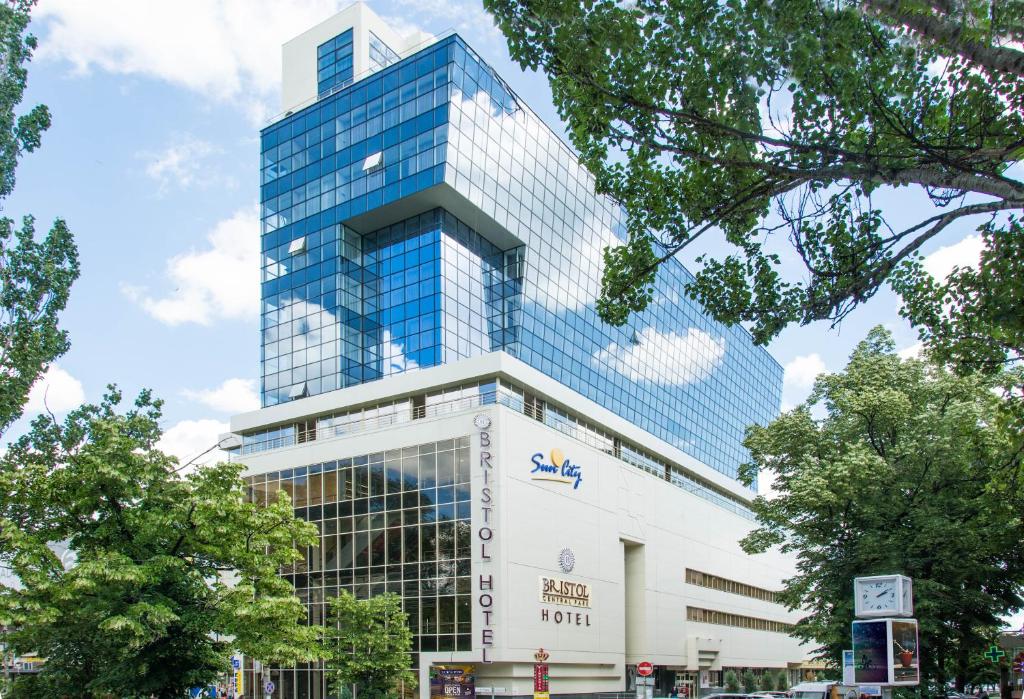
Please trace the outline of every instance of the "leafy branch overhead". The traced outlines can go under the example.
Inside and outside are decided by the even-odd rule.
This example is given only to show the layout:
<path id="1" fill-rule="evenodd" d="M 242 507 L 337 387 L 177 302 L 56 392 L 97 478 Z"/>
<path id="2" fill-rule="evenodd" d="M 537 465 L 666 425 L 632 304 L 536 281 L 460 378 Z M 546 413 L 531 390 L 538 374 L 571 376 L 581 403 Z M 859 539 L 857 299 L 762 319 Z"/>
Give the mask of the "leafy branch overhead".
<path id="1" fill-rule="evenodd" d="M 652 302 L 657 267 L 708 232 L 721 231 L 736 252 L 718 258 L 708 255 L 686 291 L 724 323 L 748 323 L 757 342 L 767 342 L 789 324 L 826 320 L 837 323 L 889 280 L 899 277 L 898 291 L 909 301 L 906 313 L 928 339 L 951 329 L 987 345 L 986 368 L 995 370 L 1005 355 L 1021 356 L 1024 340 L 1019 313 L 1010 319 L 997 308 L 970 309 L 964 298 L 1007 286 L 1020 289 L 1022 230 L 1007 215 L 1024 209 L 1024 185 L 1015 166 L 1024 154 L 1024 4 L 1018 0 L 994 3 L 978 0 L 728 0 L 639 0 L 627 4 L 611 0 L 484 0 L 508 40 L 512 56 L 524 67 L 547 72 L 556 104 L 585 165 L 595 174 L 599 189 L 620 201 L 629 215 L 629 242 L 606 251 L 600 312 L 605 321 L 620 325 Z M 985 275 L 958 279 L 949 289 L 924 290 L 918 250 L 962 219 L 985 227 L 988 250 L 1011 248 L 1017 258 Z M 883 207 L 881 189 L 914 189 L 929 196 L 934 206 L 908 221 L 906 208 L 892 192 Z M 937 328 L 935 319 L 949 303 L 968 316 L 952 328 Z M 787 268 L 788 248 L 800 273 Z"/>
<path id="2" fill-rule="evenodd" d="M 37 239 L 34 218 L 25 216 L 19 229 L 10 217 L 0 218 L 0 435 L 20 416 L 32 386 L 51 361 L 65 353 L 69 347 L 67 334 L 58 327 L 58 316 L 65 309 L 71 285 L 79 275 L 78 255 L 72 236 L 64 222 L 58 219 L 43 239 Z M 34 2 L 11 0 L 0 4 L 0 123 L 0 205 L 14 191 L 16 167 L 21 157 L 39 147 L 42 133 L 51 125 L 50 113 L 44 105 L 37 105 L 19 116 L 16 111 L 22 100 L 27 83 L 27 64 L 36 45 L 35 37 L 25 34 L 30 18 L 29 12 Z"/>

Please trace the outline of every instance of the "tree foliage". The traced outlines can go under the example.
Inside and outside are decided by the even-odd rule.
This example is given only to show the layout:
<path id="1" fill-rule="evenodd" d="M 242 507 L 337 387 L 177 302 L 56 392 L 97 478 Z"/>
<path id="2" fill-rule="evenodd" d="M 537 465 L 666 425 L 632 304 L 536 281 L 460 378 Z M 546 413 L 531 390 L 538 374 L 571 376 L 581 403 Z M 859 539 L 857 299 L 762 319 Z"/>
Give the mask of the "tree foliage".
<path id="1" fill-rule="evenodd" d="M 77 250 L 66 224 L 58 219 L 42 240 L 37 240 L 34 218 L 26 215 L 19 228 L 9 217 L 0 218 L 0 436 L 21 413 L 31 387 L 50 362 L 68 350 L 67 334 L 58 328 L 58 316 L 65 307 L 71 286 L 79 273 Z M 27 82 L 27 64 L 36 45 L 35 37 L 26 34 L 32 2 L 25 0 L 8 0 L 0 4 L 0 104 L 0 204 L 12 193 L 15 183 L 15 170 L 21 157 L 39 147 L 42 132 L 50 126 L 50 113 L 44 105 L 38 105 L 19 115 L 15 113 L 22 100 Z"/>
<path id="2" fill-rule="evenodd" d="M 250 504 L 240 475 L 243 465 L 225 463 L 188 472 L 158 449 L 160 404 L 144 392 L 126 412 L 117 412 L 122 398 L 113 387 L 100 405 L 82 406 L 60 423 L 44 415 L 34 421 L 31 431 L 11 445 L 0 461 L 0 562 L 10 567 L 20 585 L 0 588 L 0 623 L 11 630 L 7 639 L 17 653 L 34 652 L 47 659 L 41 673 L 17 681 L 14 696 L 65 696 L 180 697 L 189 687 L 209 683 L 227 668 L 233 648 L 267 662 L 292 663 L 317 657 L 318 628 L 306 626 L 306 610 L 278 569 L 301 556 L 295 548 L 315 541 L 314 527 L 296 519 L 286 495 L 267 506 Z"/>
<path id="3" fill-rule="evenodd" d="M 1022 256 L 1021 225 L 1007 217 L 1024 209 L 1024 184 L 1014 166 L 1024 153 L 1024 2 L 977 0 L 635 0 L 483 0 L 508 40 L 511 56 L 525 68 L 546 71 L 557 107 L 585 164 L 595 175 L 598 189 L 616 198 L 628 212 L 628 243 L 606 251 L 599 312 L 606 321 L 620 325 L 652 300 L 657 266 L 709 232 L 720 231 L 735 252 L 718 257 L 701 256 L 702 267 L 685 290 L 722 322 L 748 324 L 757 343 L 767 342 L 788 324 L 827 320 L 836 323 L 898 275 L 909 318 L 922 326 L 922 335 L 952 357 L 995 362 L 1024 353 L 1020 309 Z M 916 251 L 960 220 L 982 222 L 991 263 L 986 271 L 928 285 Z M 905 188 L 926 193 L 935 208 L 906 223 L 906 207 L 893 191 Z M 951 302 L 959 315 L 947 323 L 936 317 Z M 884 209 L 878 193 L 886 187 L 894 204 Z M 799 272 L 786 267 L 790 249 Z"/>
<path id="4" fill-rule="evenodd" d="M 738 693 L 740 690 L 740 679 L 734 670 L 729 670 L 725 672 L 723 679 L 724 685 L 727 692 L 732 693 Z"/>
<path id="5" fill-rule="evenodd" d="M 412 634 L 407 624 L 407 616 L 402 610 L 401 599 L 392 592 L 362 600 L 345 590 L 341 590 L 338 596 L 329 599 L 328 624 L 324 634 L 325 667 L 335 692 L 340 695 L 344 689 L 355 685 L 355 696 L 373 699 L 395 696 L 402 684 L 409 690 L 415 689 L 416 678 L 411 669 Z"/>
<path id="6" fill-rule="evenodd" d="M 778 691 L 785 692 L 789 690 L 790 686 L 789 679 L 786 670 L 780 670 L 776 673 L 774 691 Z"/>
<path id="7" fill-rule="evenodd" d="M 819 376 L 807 404 L 781 416 L 767 427 L 750 427 L 745 443 L 752 458 L 740 474 L 748 482 L 761 470 L 774 474 L 774 498 L 757 497 L 754 506 L 759 526 L 741 542 L 746 551 L 753 554 L 777 546 L 796 557 L 796 574 L 787 581 L 781 600 L 790 607 L 807 611 L 793 633 L 817 644 L 822 655 L 837 665 L 843 649 L 849 647 L 854 576 L 902 572 L 914 580 L 915 615 L 919 620 L 923 681 L 936 685 L 954 676 L 962 688 L 973 659 L 980 654 L 1004 616 L 1023 605 L 1024 564 L 1021 484 L 1024 480 L 1021 436 L 1004 425 L 999 396 L 991 389 L 1004 377 L 959 376 L 919 360 L 900 360 L 890 334 L 877 327 L 855 348 L 845 372 Z"/>
<path id="8" fill-rule="evenodd" d="M 748 694 L 753 693 L 757 688 L 757 678 L 751 669 L 745 669 L 740 677 L 741 684 L 744 692 Z"/>

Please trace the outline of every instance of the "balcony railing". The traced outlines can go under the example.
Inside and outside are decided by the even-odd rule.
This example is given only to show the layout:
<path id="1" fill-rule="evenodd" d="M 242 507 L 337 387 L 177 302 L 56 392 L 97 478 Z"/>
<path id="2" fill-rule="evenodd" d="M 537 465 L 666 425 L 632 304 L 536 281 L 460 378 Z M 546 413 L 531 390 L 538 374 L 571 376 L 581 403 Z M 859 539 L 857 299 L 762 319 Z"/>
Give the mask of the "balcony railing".
<path id="1" fill-rule="evenodd" d="M 471 411 L 487 405 L 502 405 L 555 429 L 573 439 L 604 452 L 634 467 L 663 479 L 677 487 L 749 520 L 755 520 L 753 512 L 743 504 L 705 485 L 698 480 L 676 469 L 669 469 L 667 479 L 664 470 L 656 469 L 654 462 L 649 463 L 626 452 L 618 452 L 609 440 L 582 428 L 576 423 L 550 410 L 542 402 L 525 400 L 519 396 L 502 391 L 490 391 L 428 405 L 412 405 L 389 414 L 347 421 L 343 423 L 319 426 L 314 430 L 297 430 L 295 434 L 244 444 L 241 449 L 242 455 L 250 454 L 312 442 L 328 441 L 425 419 L 429 419 Z"/>

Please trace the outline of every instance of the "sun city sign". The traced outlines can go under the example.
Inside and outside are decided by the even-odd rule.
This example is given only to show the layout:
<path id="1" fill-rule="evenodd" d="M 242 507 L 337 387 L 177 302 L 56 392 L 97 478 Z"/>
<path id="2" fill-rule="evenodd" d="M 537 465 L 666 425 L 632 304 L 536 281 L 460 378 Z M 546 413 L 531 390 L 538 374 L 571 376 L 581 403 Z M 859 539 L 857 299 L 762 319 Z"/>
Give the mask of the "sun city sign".
<path id="1" fill-rule="evenodd" d="M 550 453 L 550 463 L 545 463 L 543 452 L 534 453 L 531 460 L 534 466 L 530 473 L 532 480 L 550 481 L 572 485 L 573 489 L 578 489 L 583 479 L 581 467 L 570 462 L 559 448 L 553 448 Z"/>

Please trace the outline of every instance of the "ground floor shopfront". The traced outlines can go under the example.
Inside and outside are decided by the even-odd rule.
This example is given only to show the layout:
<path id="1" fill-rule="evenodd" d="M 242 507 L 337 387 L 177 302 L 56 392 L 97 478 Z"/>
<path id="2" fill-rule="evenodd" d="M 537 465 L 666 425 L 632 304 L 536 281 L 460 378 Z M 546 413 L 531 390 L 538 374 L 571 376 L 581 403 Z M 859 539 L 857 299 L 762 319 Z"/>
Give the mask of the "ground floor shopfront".
<path id="1" fill-rule="evenodd" d="M 298 514 L 319 527 L 322 539 L 301 564 L 285 572 L 309 607 L 311 624 L 324 621 L 324 599 L 346 588 L 363 597 L 392 591 L 401 597 L 414 634 L 420 696 L 429 696 L 432 675 L 447 666 L 470 666 L 477 694 L 533 696 L 535 653 L 544 648 L 552 695 L 580 695 L 628 691 L 636 664 L 646 660 L 658 667 L 659 689 L 678 684 L 695 693 L 719 683 L 724 668 L 791 669 L 798 667 L 807 653 L 787 632 L 797 616 L 775 602 L 774 592 L 793 569 L 790 561 L 774 553 L 748 557 L 736 543 L 754 524 L 742 503 L 746 495 L 736 484 L 508 356 L 411 373 L 336 393 L 368 414 L 374 404 L 410 405 L 407 419 L 378 411 L 363 420 L 323 421 L 303 442 L 242 454 L 254 500 L 274 498 L 279 489 L 290 493 Z M 248 660 L 244 695 L 260 697 L 271 679 L 274 699 L 321 699 L 329 695 L 318 668 L 253 670 Z M 266 424 L 300 408 L 286 405 L 260 411 Z M 257 423 L 259 416 L 241 420 L 242 428 Z"/>

